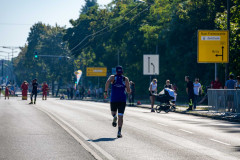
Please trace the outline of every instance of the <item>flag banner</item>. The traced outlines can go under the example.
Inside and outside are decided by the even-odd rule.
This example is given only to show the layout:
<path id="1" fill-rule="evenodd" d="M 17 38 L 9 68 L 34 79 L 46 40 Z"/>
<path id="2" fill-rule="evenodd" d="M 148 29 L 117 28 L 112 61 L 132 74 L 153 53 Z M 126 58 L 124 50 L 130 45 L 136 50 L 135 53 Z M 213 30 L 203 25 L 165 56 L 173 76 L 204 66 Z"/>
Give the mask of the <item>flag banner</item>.
<path id="1" fill-rule="evenodd" d="M 76 86 L 78 84 L 80 80 L 82 75 L 82 71 L 80 70 L 76 71 L 73 73 L 76 75 L 77 81 Z"/>

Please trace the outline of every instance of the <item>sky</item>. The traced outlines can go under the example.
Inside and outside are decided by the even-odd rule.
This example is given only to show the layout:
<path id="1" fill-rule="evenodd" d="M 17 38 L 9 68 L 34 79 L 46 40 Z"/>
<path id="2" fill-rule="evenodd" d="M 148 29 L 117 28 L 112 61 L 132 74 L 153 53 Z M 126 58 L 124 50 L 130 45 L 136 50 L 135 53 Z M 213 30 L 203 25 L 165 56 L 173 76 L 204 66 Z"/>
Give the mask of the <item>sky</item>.
<path id="1" fill-rule="evenodd" d="M 0 0 L 0 51 L 11 52 L 11 50 L 2 48 L 1 46 L 11 46 L 16 47 L 23 46 L 27 43 L 27 39 L 31 26 L 40 21 L 46 24 L 55 25 L 56 23 L 61 26 L 71 27 L 69 20 L 72 19 L 76 20 L 79 16 L 79 12 L 82 7 L 86 2 L 83 0 Z M 98 0 L 98 5 L 105 5 L 111 2 L 113 0 Z M 0 59 L 4 58 L 9 54 L 0 52 Z M 14 57 L 18 55 L 19 50 L 16 50 L 16 53 L 14 53 Z"/>

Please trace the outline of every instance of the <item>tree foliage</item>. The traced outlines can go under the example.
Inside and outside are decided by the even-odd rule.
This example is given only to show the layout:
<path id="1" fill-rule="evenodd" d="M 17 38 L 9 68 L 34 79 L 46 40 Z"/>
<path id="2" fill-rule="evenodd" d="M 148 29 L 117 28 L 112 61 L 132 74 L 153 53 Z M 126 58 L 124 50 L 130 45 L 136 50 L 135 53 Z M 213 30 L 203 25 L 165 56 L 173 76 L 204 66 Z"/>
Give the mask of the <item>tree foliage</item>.
<path id="1" fill-rule="evenodd" d="M 15 71 L 17 78 L 18 84 L 21 84 L 25 80 L 31 81 L 32 79 L 37 78 L 40 83 L 46 81 L 53 84 L 55 81 L 59 82 L 68 83 L 71 81 L 73 72 L 73 64 L 71 59 L 69 60 L 65 58 L 56 56 L 68 56 L 70 53 L 66 45 L 62 40 L 63 36 L 65 33 L 65 29 L 56 25 L 53 27 L 39 22 L 32 26 L 27 40 L 28 44 L 21 48 L 21 51 L 18 57 L 15 59 L 14 64 Z M 38 58 L 34 58 L 34 52 L 38 52 Z M 49 56 L 51 57 L 44 57 Z"/>
<path id="2" fill-rule="evenodd" d="M 160 85 L 159 89 L 162 89 L 166 79 L 169 79 L 179 87 L 180 92 L 184 92 L 185 85 L 184 76 L 189 74 L 192 78 L 199 77 L 202 84 L 209 85 L 210 81 L 214 79 L 214 64 L 197 64 L 197 30 L 226 30 L 226 10 L 227 6 L 226 1 L 222 0 L 145 0 L 146 3 L 139 3 L 133 0 L 114 0 L 104 8 L 98 6 L 94 0 L 86 0 L 86 4 L 83 8 L 78 19 L 74 20 L 70 20 L 72 27 L 65 29 L 56 26 L 52 27 L 39 23 L 34 25 L 31 29 L 28 40 L 28 45 L 24 47 L 19 57 L 25 57 L 28 63 L 17 60 L 18 65 L 27 65 L 32 77 L 39 75 L 35 71 L 46 67 L 47 73 L 41 76 L 47 76 L 51 79 L 57 76 L 54 67 L 57 62 L 44 62 L 40 60 L 35 64 L 33 59 L 29 55 L 33 53 L 36 49 L 53 54 L 57 49 L 60 54 L 67 53 L 60 46 L 62 36 L 64 42 L 66 42 L 71 53 L 75 58 L 75 65 L 77 69 L 83 69 L 84 85 L 89 85 L 88 80 L 97 83 L 97 78 L 89 78 L 85 77 L 86 71 L 86 67 L 100 67 L 104 66 L 108 68 L 108 73 L 111 74 L 111 69 L 119 64 L 123 66 L 124 70 L 124 74 L 136 83 L 136 90 L 139 95 L 147 95 L 149 82 L 149 76 L 143 76 L 143 54 L 159 54 L 160 58 L 160 74 L 156 76 L 151 76 L 158 79 Z M 240 5 L 238 0 L 233 0 L 231 4 L 230 60 L 230 71 L 236 74 L 240 73 L 239 43 L 240 35 L 239 33 L 240 21 L 239 13 Z M 222 82 L 224 81 L 224 65 L 220 63 L 218 71 Z M 103 86 L 106 78 L 102 78 L 101 83 Z"/>

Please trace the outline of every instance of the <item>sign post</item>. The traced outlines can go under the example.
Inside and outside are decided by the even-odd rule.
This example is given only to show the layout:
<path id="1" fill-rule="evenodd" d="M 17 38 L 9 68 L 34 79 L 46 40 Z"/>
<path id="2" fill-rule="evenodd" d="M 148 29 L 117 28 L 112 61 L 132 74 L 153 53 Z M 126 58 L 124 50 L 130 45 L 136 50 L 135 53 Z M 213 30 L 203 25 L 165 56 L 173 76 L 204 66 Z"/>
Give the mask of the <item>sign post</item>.
<path id="1" fill-rule="evenodd" d="M 198 63 L 215 63 L 215 79 L 217 76 L 217 63 L 229 63 L 229 32 L 226 30 L 199 30 L 198 33 Z"/>

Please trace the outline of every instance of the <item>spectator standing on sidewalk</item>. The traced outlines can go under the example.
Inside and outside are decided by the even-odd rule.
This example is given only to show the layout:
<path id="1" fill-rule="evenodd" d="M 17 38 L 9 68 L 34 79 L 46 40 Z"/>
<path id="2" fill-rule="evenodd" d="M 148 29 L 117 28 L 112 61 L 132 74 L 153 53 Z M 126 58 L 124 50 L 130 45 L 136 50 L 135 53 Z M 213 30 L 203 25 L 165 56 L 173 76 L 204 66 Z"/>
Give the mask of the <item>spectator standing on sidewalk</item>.
<path id="1" fill-rule="evenodd" d="M 87 93 L 89 98 L 90 96 L 91 98 L 91 89 L 89 88 Z"/>
<path id="2" fill-rule="evenodd" d="M 229 113 L 231 108 L 233 113 L 234 111 L 235 113 L 234 104 L 234 95 L 232 91 L 228 91 L 230 92 L 227 92 L 227 97 L 228 107 L 228 111 Z M 232 74 L 229 76 L 229 80 L 226 81 L 224 89 L 234 89 L 236 81 L 235 83 L 234 79 L 234 75 Z"/>
<path id="3" fill-rule="evenodd" d="M 199 97 L 200 92 L 202 92 L 201 84 L 199 83 L 199 79 L 197 78 L 195 78 L 195 81 L 193 85 L 194 85 L 194 109 L 196 109 L 197 102 Z"/>
<path id="4" fill-rule="evenodd" d="M 192 110 L 194 97 L 194 91 L 193 86 L 194 88 L 193 83 L 192 81 L 191 81 L 189 76 L 185 76 L 185 81 L 187 82 L 186 91 L 187 95 L 188 93 L 189 108 L 186 110 L 188 111 Z"/>
<path id="5" fill-rule="evenodd" d="M 75 94 L 75 99 L 79 99 L 79 97 L 80 93 L 78 88 L 77 87 Z"/>
<path id="6" fill-rule="evenodd" d="M 222 85 L 217 76 L 214 82 L 213 80 L 211 83 L 211 88 L 214 89 L 222 89 Z"/>
<path id="7" fill-rule="evenodd" d="M 102 98 L 103 94 L 103 90 L 101 86 L 99 89 L 99 98 L 102 99 L 103 97 Z"/>
<path id="8" fill-rule="evenodd" d="M 84 97 L 85 91 L 85 89 L 82 85 L 80 93 L 81 99 L 85 98 Z"/>
<path id="9" fill-rule="evenodd" d="M 235 87 L 235 89 L 240 89 L 240 76 L 237 76 L 237 81 Z"/>
<path id="10" fill-rule="evenodd" d="M 9 89 L 7 85 L 5 88 L 5 101 L 7 96 L 9 100 Z"/>
<path id="11" fill-rule="evenodd" d="M 67 96 L 69 100 L 70 97 L 70 88 L 67 88 Z"/>
<path id="12" fill-rule="evenodd" d="M 70 89 L 70 95 L 71 101 L 73 98 L 74 92 L 74 88 L 72 86 Z"/>
<path id="13" fill-rule="evenodd" d="M 174 90 L 173 86 L 174 85 L 170 84 L 170 80 L 166 80 L 166 84 L 165 84 L 164 88 L 168 88 Z"/>
<path id="14" fill-rule="evenodd" d="M 153 79 L 151 83 L 150 82 L 149 93 L 151 104 L 151 112 L 155 112 L 153 106 L 154 108 L 155 99 L 155 95 L 153 95 L 157 93 L 157 79 Z"/>
<path id="15" fill-rule="evenodd" d="M 135 86 L 134 82 L 130 81 L 130 87 L 131 91 L 129 95 L 129 100 L 130 106 L 134 106 L 134 102 L 135 90 Z"/>
<path id="16" fill-rule="evenodd" d="M 99 96 L 99 89 L 98 88 L 99 87 L 95 88 L 96 97 L 98 100 Z"/>

